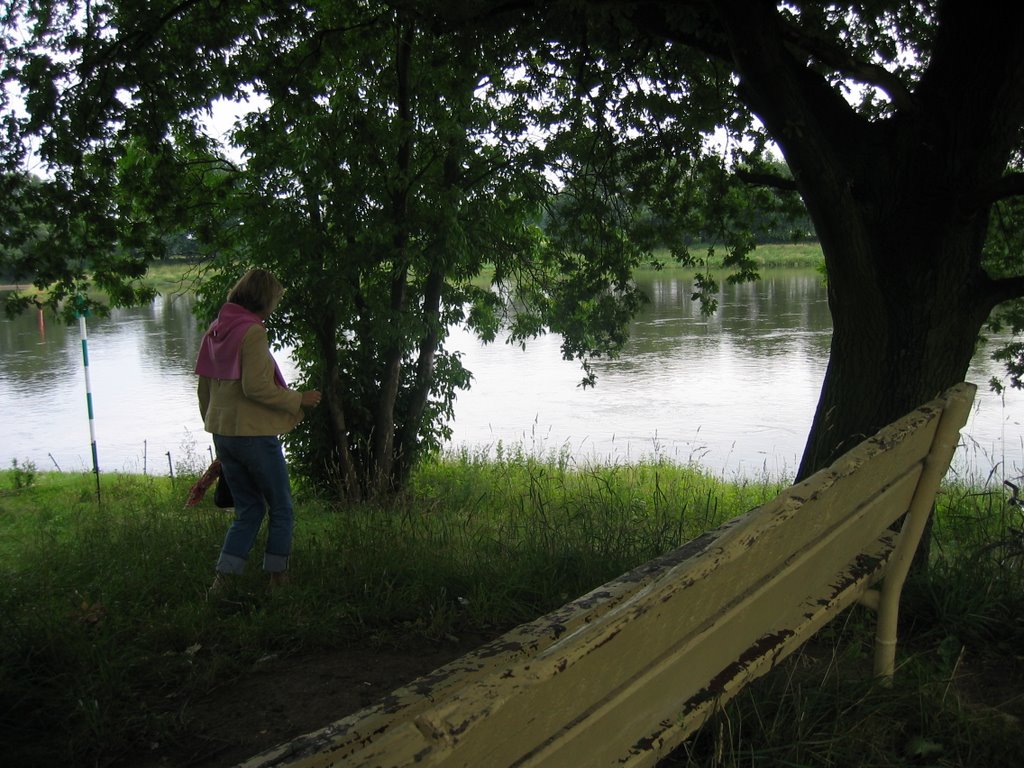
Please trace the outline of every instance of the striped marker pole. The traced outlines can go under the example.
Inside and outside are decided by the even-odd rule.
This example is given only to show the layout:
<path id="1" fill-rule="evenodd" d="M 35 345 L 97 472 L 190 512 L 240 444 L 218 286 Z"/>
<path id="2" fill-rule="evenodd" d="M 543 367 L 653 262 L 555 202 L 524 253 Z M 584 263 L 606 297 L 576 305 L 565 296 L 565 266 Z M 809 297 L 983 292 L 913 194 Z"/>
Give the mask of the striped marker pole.
<path id="1" fill-rule="evenodd" d="M 97 446 L 95 432 L 95 424 L 89 368 L 88 343 L 86 320 L 87 310 L 80 309 L 76 312 L 78 319 L 81 338 L 86 387 L 86 395 L 93 467 L 96 480 L 97 500 L 100 501 L 100 487 Z"/>

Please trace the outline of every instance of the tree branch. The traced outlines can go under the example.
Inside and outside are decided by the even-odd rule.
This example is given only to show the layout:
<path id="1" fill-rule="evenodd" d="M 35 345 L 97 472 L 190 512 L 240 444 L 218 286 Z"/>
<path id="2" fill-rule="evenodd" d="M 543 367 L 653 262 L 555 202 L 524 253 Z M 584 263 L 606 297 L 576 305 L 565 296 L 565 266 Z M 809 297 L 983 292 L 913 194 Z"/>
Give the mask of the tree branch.
<path id="1" fill-rule="evenodd" d="M 978 207 L 1012 197 L 1024 196 L 1024 173 L 1017 172 L 1005 175 L 987 188 L 980 191 L 978 198 Z"/>
<path id="2" fill-rule="evenodd" d="M 159 31 L 173 19 L 183 15 L 193 7 L 201 2 L 201 0 L 183 0 L 154 19 L 147 29 L 140 27 L 130 30 L 120 30 L 108 43 L 98 50 L 94 57 L 83 55 L 80 67 L 82 74 L 94 71 L 102 65 L 112 63 L 116 52 L 120 51 L 141 56 L 141 52 L 147 48 L 158 35 Z M 130 54 L 125 60 L 131 60 Z"/>
<path id="3" fill-rule="evenodd" d="M 761 173 L 743 170 L 736 170 L 734 175 L 742 181 L 753 186 L 757 186 L 777 189 L 781 191 L 794 192 L 798 191 L 795 180 L 768 173 Z"/>
<path id="4" fill-rule="evenodd" d="M 719 20 L 711 11 L 714 7 L 713 3 L 694 1 L 672 3 L 641 3 L 632 11 L 632 18 L 638 27 L 654 37 L 662 37 L 700 50 L 709 55 L 731 62 L 732 56 L 726 41 L 725 31 Z M 886 93 L 897 108 L 912 109 L 917 105 L 913 94 L 897 75 L 876 64 L 857 59 L 831 39 L 816 32 L 786 23 L 779 17 L 781 34 L 791 53 L 814 59 L 837 72 L 863 83 L 877 87 Z"/>
<path id="5" fill-rule="evenodd" d="M 721 23 L 704 2 L 678 2 L 671 5 L 660 2 L 643 3 L 632 9 L 630 17 L 637 28 L 654 39 L 663 39 L 693 48 L 732 65 L 732 57 Z"/>
<path id="6" fill-rule="evenodd" d="M 995 305 L 1008 301 L 1016 299 L 1024 298 L 1024 276 L 1015 276 L 990 281 L 989 295 L 993 297 Z"/>
<path id="7" fill-rule="evenodd" d="M 897 108 L 908 110 L 916 109 L 916 101 L 912 93 L 898 76 L 881 66 L 856 59 L 830 39 L 826 39 L 817 34 L 790 24 L 782 24 L 781 28 L 786 42 L 791 48 L 795 48 L 825 65 L 860 82 L 878 87 L 887 94 Z"/>

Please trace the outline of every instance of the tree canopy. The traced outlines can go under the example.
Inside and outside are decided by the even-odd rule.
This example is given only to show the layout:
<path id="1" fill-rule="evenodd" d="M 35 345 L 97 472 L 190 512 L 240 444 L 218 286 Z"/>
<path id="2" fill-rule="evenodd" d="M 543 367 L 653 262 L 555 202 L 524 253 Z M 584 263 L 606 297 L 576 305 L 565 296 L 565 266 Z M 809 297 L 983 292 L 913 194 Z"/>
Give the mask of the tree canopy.
<path id="1" fill-rule="evenodd" d="M 278 271 L 289 291 L 273 331 L 293 345 L 304 377 L 325 389 L 327 407 L 292 442 L 307 471 L 351 495 L 400 485 L 411 460 L 442 438 L 453 395 L 470 377 L 444 345 L 447 327 L 465 322 L 489 339 L 504 320 L 517 342 L 548 329 L 562 333 L 567 358 L 614 353 L 640 300 L 629 273 L 662 246 L 683 263 L 700 263 L 686 244 L 700 241 L 725 250 L 736 279 L 751 279 L 751 227 L 761 211 L 796 191 L 809 214 L 825 254 L 834 331 L 830 364 L 800 474 L 810 473 L 856 441 L 964 377 L 979 331 L 997 306 L 1010 307 L 998 318 L 1018 330 L 1024 316 L 1010 303 L 1024 294 L 1019 243 L 1020 146 L 1024 111 L 1024 8 L 985 14 L 963 0 L 823 2 L 500 0 L 438 4 L 414 0 L 239 4 L 121 1 L 84 3 L 8 3 L 2 40 L 4 261 L 7 271 L 53 286 L 58 300 L 95 283 L 121 302 L 138 299 L 137 277 L 173 233 L 187 232 L 208 259 L 207 308 L 243 266 L 258 264 Z M 223 100 L 249 105 L 230 133 L 235 154 L 211 137 L 207 116 Z M 695 290 L 713 310 L 715 277 L 701 272 Z M 781 148 L 789 173 L 780 173 L 765 147 Z M 728 137 L 725 152 L 708 141 L 713 135 Z"/>

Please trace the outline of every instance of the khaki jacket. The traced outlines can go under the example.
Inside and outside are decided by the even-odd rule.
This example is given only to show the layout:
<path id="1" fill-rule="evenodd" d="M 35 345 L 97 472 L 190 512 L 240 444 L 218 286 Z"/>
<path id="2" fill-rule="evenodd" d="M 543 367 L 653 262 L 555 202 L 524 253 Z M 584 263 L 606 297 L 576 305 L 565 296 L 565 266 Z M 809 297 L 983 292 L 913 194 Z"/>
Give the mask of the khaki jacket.
<path id="1" fill-rule="evenodd" d="M 241 380 L 213 379 L 203 376 L 199 376 L 198 393 L 200 409 L 207 432 L 229 436 L 276 436 L 290 431 L 303 417 L 300 392 L 282 388 L 274 381 L 275 363 L 270 351 L 266 331 L 260 324 L 254 324 L 246 331 L 241 347 Z"/>

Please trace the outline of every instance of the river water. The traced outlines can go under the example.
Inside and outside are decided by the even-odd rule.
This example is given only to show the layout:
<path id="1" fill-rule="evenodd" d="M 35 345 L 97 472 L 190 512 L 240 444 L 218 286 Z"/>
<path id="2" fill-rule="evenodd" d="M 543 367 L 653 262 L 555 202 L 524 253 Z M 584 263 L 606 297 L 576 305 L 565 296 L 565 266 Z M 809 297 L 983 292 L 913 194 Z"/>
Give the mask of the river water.
<path id="1" fill-rule="evenodd" d="M 579 462 L 626 463 L 657 456 L 679 463 L 693 462 L 723 477 L 792 477 L 798 466 L 827 362 L 831 328 L 824 287 L 814 271 L 789 270 L 766 273 L 758 283 L 723 287 L 718 313 L 705 318 L 690 298 L 690 279 L 669 273 L 644 277 L 641 285 L 652 299 L 632 324 L 630 342 L 618 359 L 595 361 L 598 387 L 583 390 L 579 365 L 561 359 L 558 337 L 549 335 L 529 343 L 525 352 L 501 340 L 486 346 L 461 329 L 454 329 L 446 347 L 459 351 L 475 378 L 471 389 L 458 395 L 450 447 L 493 452 L 521 449 L 535 454 L 564 454 Z M 199 419 L 192 368 L 203 329 L 192 316 L 190 296 L 161 296 L 144 308 L 114 311 L 111 317 L 87 319 L 87 344 L 97 450 L 101 471 L 166 474 L 183 464 L 194 466 L 208 460 L 211 442 Z M 32 462 L 41 470 L 81 471 L 92 467 L 82 340 L 78 325 L 67 327 L 50 318 L 28 315 L 0 322 L 0 401 L 3 429 L 0 464 Z M 1024 470 L 1024 393 L 993 394 L 986 383 L 1000 371 L 983 347 L 976 356 L 968 378 L 979 385 L 979 395 L 954 466 L 973 479 L 995 470 L 998 477 L 1019 477 Z M 287 378 L 293 371 L 285 351 L 276 354 Z"/>

